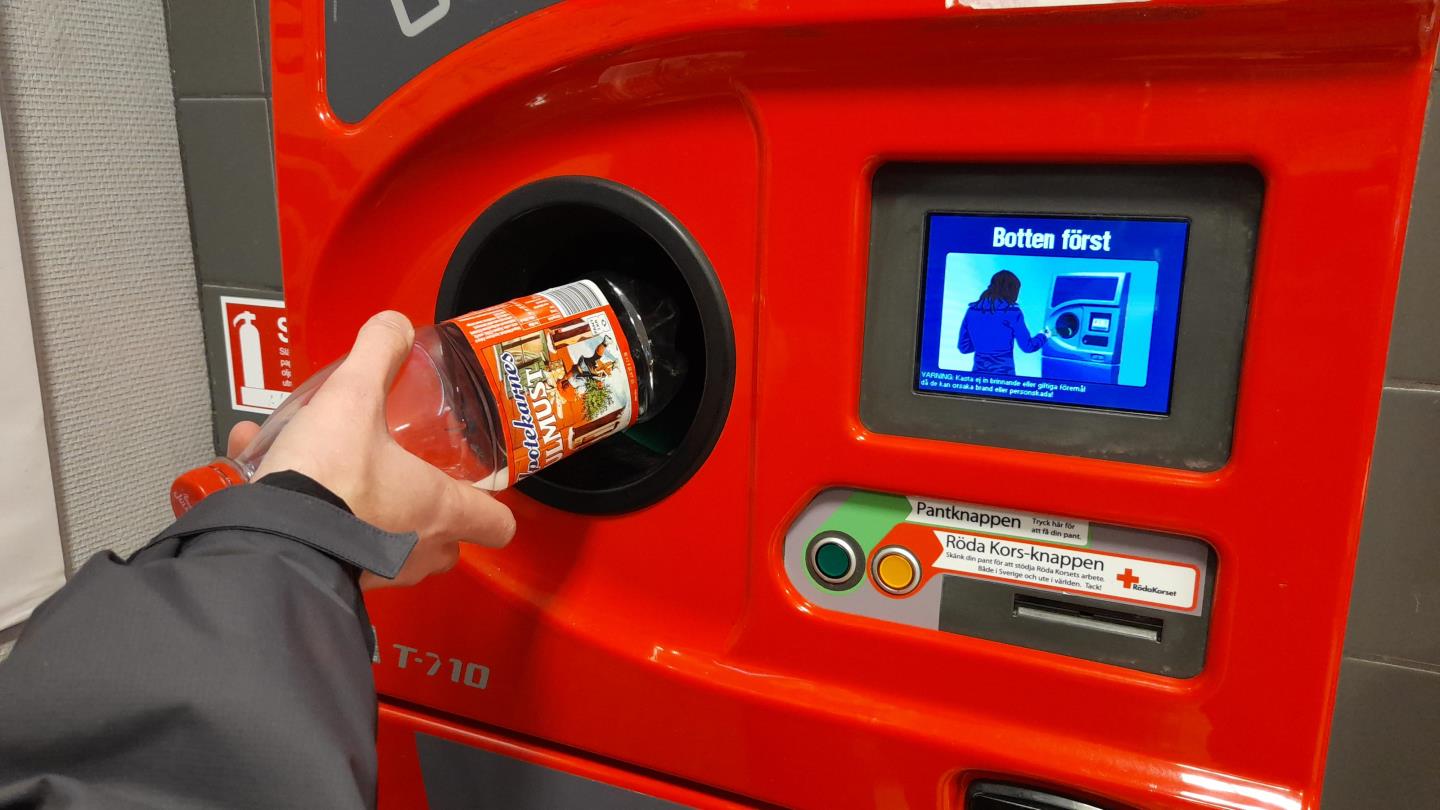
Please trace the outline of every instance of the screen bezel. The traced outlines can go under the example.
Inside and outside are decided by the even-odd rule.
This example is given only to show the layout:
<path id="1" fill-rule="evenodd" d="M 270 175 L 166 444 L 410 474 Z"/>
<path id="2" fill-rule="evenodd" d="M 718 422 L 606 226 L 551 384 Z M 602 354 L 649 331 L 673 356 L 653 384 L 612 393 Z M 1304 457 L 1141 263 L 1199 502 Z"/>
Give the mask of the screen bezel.
<path id="1" fill-rule="evenodd" d="M 1231 165 L 1165 166 L 1013 166 L 892 163 L 878 168 L 872 180 L 872 220 L 859 412 L 861 424 L 877 433 L 1106 459 L 1197 471 L 1222 468 L 1230 456 L 1252 270 L 1264 188 L 1260 174 L 1252 167 Z M 929 212 L 993 212 L 1021 216 L 1047 215 L 1059 211 L 1073 217 L 1189 220 L 1189 225 L 1168 416 L 1011 400 L 914 391 L 913 382 L 918 355 Z"/>
<path id="2" fill-rule="evenodd" d="M 1192 224 L 1187 217 L 1142 217 L 1115 215 L 1075 214 L 1069 212 L 1025 213 L 985 211 L 930 210 L 924 213 L 924 240 L 917 312 L 915 370 L 912 380 L 912 388 L 917 394 L 990 400 L 1006 402 L 1022 402 L 1054 408 L 1079 408 L 1162 417 L 1168 417 L 1173 401 L 1174 368 L 1179 335 L 1180 314 L 1183 310 L 1186 257 Z M 1167 257 L 1167 261 L 1178 262 L 1178 290 L 1175 297 L 1174 332 L 1166 359 L 1169 372 L 1164 387 L 1165 410 L 1150 410 L 1077 402 L 1059 402 L 947 391 L 922 388 L 920 383 L 924 350 L 924 328 L 928 316 L 927 297 L 932 259 L 931 251 L 933 222 L 936 216 L 973 217 L 991 219 L 1011 218 L 1029 221 L 1049 219 L 1072 221 L 1081 220 L 1135 223 L 1183 223 L 1186 227 L 1179 258 Z M 1151 358 L 1155 355 L 1155 339 L 1152 333 Z M 1144 390 L 1148 385 L 1132 387 Z M 1107 321 L 1106 334 L 1111 334 Z M 1163 265 L 1158 272 L 1166 272 Z M 1102 259 L 1106 257 L 1095 256 L 1090 258 Z M 1031 254 L 1013 254 L 1026 257 Z"/>

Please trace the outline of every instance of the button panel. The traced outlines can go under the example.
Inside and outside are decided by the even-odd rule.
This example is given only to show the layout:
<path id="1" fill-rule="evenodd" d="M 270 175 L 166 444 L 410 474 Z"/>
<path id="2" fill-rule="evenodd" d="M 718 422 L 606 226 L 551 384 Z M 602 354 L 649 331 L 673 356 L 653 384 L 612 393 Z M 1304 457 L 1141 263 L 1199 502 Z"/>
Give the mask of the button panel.
<path id="1" fill-rule="evenodd" d="M 830 488 L 816 496 L 788 529 L 783 550 L 785 571 L 797 597 L 818 609 L 816 617 L 832 612 L 1042 650 L 1174 678 L 1190 678 L 1203 671 L 1215 574 L 1215 552 L 1199 539 L 1100 523 L 1080 518 L 922 496 Z"/>

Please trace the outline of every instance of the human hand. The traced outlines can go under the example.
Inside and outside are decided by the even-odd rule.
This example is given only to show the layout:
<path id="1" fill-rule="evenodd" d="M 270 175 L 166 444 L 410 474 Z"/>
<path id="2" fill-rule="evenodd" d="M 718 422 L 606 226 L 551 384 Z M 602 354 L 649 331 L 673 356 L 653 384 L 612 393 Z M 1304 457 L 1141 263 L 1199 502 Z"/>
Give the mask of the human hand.
<path id="1" fill-rule="evenodd" d="M 396 579 L 390 581 L 366 572 L 360 578 L 361 589 L 413 585 L 432 574 L 447 571 L 458 561 L 460 541 L 492 547 L 504 547 L 514 534 L 515 522 L 510 509 L 484 492 L 452 478 L 400 447 L 389 434 L 385 419 L 385 396 L 409 353 L 415 333 L 407 318 L 396 312 L 380 312 L 361 328 L 352 350 L 279 435 L 254 474 L 255 480 L 269 473 L 292 469 L 315 480 L 344 500 L 358 518 L 389 532 L 418 532 L 419 540 Z M 254 438 L 260 427 L 245 421 L 230 431 L 227 456 L 234 458 Z"/>

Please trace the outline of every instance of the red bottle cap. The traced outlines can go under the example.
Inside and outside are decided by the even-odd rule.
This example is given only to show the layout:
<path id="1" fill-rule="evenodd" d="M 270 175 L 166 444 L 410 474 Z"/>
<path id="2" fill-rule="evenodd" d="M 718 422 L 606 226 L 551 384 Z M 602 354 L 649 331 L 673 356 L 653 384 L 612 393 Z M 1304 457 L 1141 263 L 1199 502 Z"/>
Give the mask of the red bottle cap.
<path id="1" fill-rule="evenodd" d="M 170 500 L 173 512 L 178 517 L 183 515 L 204 498 L 223 489 L 244 483 L 243 479 L 231 464 L 223 460 L 218 460 L 207 465 L 190 470 L 177 477 L 173 483 L 170 492 Z"/>

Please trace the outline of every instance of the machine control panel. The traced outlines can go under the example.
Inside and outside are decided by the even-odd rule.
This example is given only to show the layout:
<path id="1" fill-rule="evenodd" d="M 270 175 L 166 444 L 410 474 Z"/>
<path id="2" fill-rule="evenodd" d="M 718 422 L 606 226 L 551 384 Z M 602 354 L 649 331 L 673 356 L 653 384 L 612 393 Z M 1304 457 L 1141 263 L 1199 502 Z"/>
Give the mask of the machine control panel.
<path id="1" fill-rule="evenodd" d="M 1197 471 L 1217 470 L 1229 460 L 1263 182 L 1253 169 L 1241 166 L 1129 167 L 962 166 L 894 164 L 880 168 L 873 182 L 873 211 L 859 414 L 866 427 L 878 433 L 1097 458 Z"/>
<path id="2" fill-rule="evenodd" d="M 1203 668 L 1215 564 L 1212 548 L 1200 540 L 1065 517 L 929 498 L 832 488 L 816 496 L 786 533 L 784 564 L 789 580 L 808 601 L 826 609 L 919 627 L 1004 642 L 1178 678 L 1193 677 Z"/>

